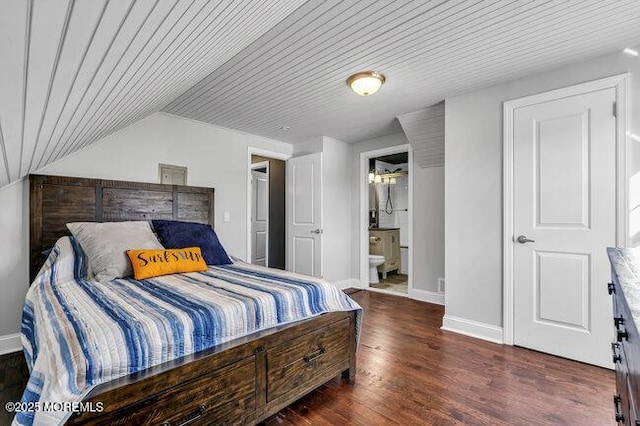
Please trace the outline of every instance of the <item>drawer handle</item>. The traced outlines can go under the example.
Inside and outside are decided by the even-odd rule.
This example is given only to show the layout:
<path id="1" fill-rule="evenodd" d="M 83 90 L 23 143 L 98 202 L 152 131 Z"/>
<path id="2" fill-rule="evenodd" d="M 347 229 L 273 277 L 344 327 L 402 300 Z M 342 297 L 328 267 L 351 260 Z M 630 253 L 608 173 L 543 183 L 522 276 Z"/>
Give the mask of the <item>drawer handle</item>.
<path id="1" fill-rule="evenodd" d="M 614 395 L 613 401 L 614 403 L 615 417 L 615 421 L 618 422 L 623 422 L 625 417 L 621 414 L 619 404 L 621 401 L 621 397 L 618 395 Z"/>
<path id="2" fill-rule="evenodd" d="M 625 322 L 624 319 L 623 315 L 621 315 L 617 317 L 614 317 L 614 326 L 617 328 Z"/>
<path id="3" fill-rule="evenodd" d="M 202 417 L 206 409 L 206 404 L 205 406 L 204 404 L 199 406 L 194 415 L 189 419 L 181 423 L 179 423 L 179 426 L 185 426 L 192 423 Z M 162 426 L 169 426 L 170 424 L 169 422 L 165 422 Z"/>
<path id="4" fill-rule="evenodd" d="M 618 351 L 620 344 L 616 342 L 612 342 L 611 345 L 613 356 L 613 364 L 620 363 L 622 360 L 620 353 Z"/>
<path id="5" fill-rule="evenodd" d="M 611 295 L 614 293 L 615 293 L 615 288 L 614 283 L 608 283 L 607 286 L 608 294 Z"/>
<path id="6" fill-rule="evenodd" d="M 617 332 L 617 340 L 618 342 L 622 342 L 623 338 L 625 340 L 628 340 L 628 332 L 624 329 L 620 330 L 620 328 Z"/>
<path id="7" fill-rule="evenodd" d="M 323 346 L 320 346 L 318 351 L 315 353 L 308 355 L 303 358 L 306 363 L 309 363 L 319 358 L 323 355 L 325 354 L 326 350 Z"/>

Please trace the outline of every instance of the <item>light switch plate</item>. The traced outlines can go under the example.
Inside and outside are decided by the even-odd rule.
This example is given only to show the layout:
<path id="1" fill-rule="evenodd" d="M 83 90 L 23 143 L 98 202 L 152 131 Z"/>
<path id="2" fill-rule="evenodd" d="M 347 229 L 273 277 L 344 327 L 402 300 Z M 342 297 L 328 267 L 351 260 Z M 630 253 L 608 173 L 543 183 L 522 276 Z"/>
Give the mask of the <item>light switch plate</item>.
<path id="1" fill-rule="evenodd" d="M 230 212 L 224 212 L 224 222 L 228 222 L 232 221 L 230 219 Z"/>

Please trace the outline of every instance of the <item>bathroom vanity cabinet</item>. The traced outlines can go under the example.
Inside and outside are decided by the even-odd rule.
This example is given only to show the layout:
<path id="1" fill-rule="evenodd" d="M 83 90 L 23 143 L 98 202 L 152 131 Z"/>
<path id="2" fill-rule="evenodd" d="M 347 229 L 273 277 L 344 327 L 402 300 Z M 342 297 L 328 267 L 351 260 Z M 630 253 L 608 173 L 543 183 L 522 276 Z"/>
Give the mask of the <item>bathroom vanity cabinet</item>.
<path id="1" fill-rule="evenodd" d="M 381 255 L 385 257 L 385 262 L 377 268 L 383 275 L 383 279 L 386 279 L 387 273 L 391 271 L 400 271 L 401 264 L 400 241 L 400 232 L 399 228 L 378 228 L 369 231 L 369 253 L 373 255 Z"/>

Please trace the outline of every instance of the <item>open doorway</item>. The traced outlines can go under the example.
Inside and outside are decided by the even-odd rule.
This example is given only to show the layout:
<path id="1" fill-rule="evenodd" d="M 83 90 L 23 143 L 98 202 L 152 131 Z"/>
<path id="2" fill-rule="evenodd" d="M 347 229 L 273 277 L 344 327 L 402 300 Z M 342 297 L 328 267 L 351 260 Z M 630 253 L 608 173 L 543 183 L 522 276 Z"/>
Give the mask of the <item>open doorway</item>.
<path id="1" fill-rule="evenodd" d="M 251 263 L 262 266 L 268 266 L 269 253 L 268 249 L 269 233 L 269 161 L 262 161 L 251 165 L 251 212 L 250 217 L 251 225 L 250 229 L 251 235 Z"/>
<path id="2" fill-rule="evenodd" d="M 412 226 L 411 153 L 407 146 L 402 146 L 361 153 L 361 169 L 363 173 L 361 185 L 364 200 L 361 219 L 363 223 L 361 229 L 361 263 L 363 267 L 361 273 L 361 280 L 364 286 L 372 290 L 402 295 L 408 295 L 412 287 L 411 282 L 412 259 L 411 252 Z"/>
<path id="3" fill-rule="evenodd" d="M 286 161 L 250 152 L 250 172 L 248 192 L 248 239 L 247 261 L 253 264 L 280 269 L 285 269 L 286 254 L 285 249 L 285 228 L 286 224 L 285 217 L 285 183 Z"/>

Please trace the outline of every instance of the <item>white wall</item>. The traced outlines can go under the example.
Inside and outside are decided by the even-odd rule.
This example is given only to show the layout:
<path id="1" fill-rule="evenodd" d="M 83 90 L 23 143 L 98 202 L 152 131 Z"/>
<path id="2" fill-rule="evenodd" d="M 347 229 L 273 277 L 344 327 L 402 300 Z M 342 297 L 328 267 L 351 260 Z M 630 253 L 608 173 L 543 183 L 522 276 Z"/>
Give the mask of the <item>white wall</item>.
<path id="1" fill-rule="evenodd" d="M 502 137 L 503 133 L 502 106 L 504 101 L 626 72 L 632 72 L 629 116 L 632 121 L 630 131 L 636 135 L 640 134 L 640 85 L 637 79 L 640 74 L 640 59 L 627 57 L 620 52 L 607 56 L 466 94 L 446 99 L 445 132 L 445 195 L 446 315 L 480 323 L 488 326 L 487 330 L 502 326 Z M 638 142 L 630 142 L 630 177 L 640 169 Z"/>
<path id="2" fill-rule="evenodd" d="M 174 164 L 188 167 L 188 185 L 214 187 L 216 206 L 215 227 L 222 243 L 228 252 L 242 258 L 246 255 L 247 207 L 248 146 L 290 155 L 293 150 L 292 145 L 165 114 L 159 112 L 89 147 L 37 172 L 41 174 L 47 174 L 148 182 L 158 182 L 158 163 Z M 0 336 L 19 332 L 19 323 L 24 296 L 28 287 L 28 195 L 26 182 L 16 184 L 0 189 L 0 250 L 0 286 L 2 293 L 0 300 Z M 231 221 L 226 224 L 223 220 L 223 212 L 229 212 Z M 0 352 L 3 342 L 0 337 Z"/>
<path id="3" fill-rule="evenodd" d="M 0 293 L 0 353 L 16 349 L 16 345 L 20 344 L 18 338 L 3 339 L 2 336 L 18 332 L 24 298 L 29 285 L 28 277 L 29 247 L 28 185 L 20 180 L 0 189 L 0 254 Z"/>
<path id="4" fill-rule="evenodd" d="M 445 238 L 444 195 L 445 191 L 444 182 L 444 167 L 419 168 L 416 163 L 412 169 L 414 190 L 413 203 L 414 212 L 413 216 L 414 274 L 413 280 L 414 288 L 435 292 L 438 288 L 438 278 L 445 278 L 445 255 L 444 244 Z"/>
<path id="5" fill-rule="evenodd" d="M 323 272 L 324 278 L 331 282 L 338 282 L 351 278 L 351 253 L 350 242 L 346 238 L 351 232 L 351 225 L 350 218 L 352 214 L 351 205 L 351 189 L 349 183 L 351 178 L 350 159 L 350 148 L 348 144 L 328 137 L 324 137 L 323 146 L 323 219 Z"/>
<path id="6" fill-rule="evenodd" d="M 426 168 L 422 170 L 414 160 L 411 170 L 413 174 L 413 259 L 414 269 L 408 273 L 413 274 L 413 289 L 437 292 L 437 277 L 444 277 L 444 176 L 443 167 Z M 353 277 L 359 277 L 360 273 L 360 184 L 362 180 L 360 176 L 360 154 L 364 152 L 401 145 L 408 144 L 408 139 L 401 133 L 364 141 L 351 145 L 352 191 L 353 196 L 351 201 L 352 217 L 351 234 L 352 238 L 352 260 L 351 273 Z"/>

